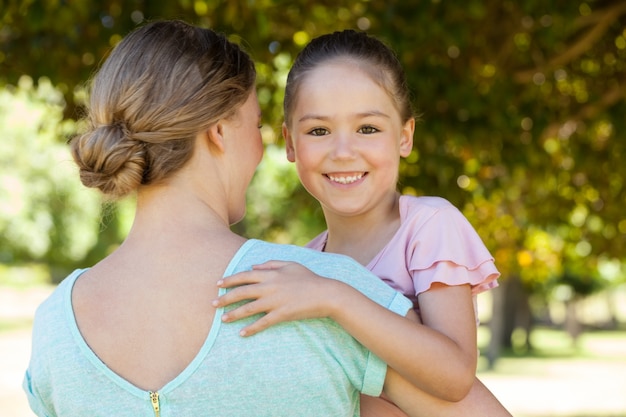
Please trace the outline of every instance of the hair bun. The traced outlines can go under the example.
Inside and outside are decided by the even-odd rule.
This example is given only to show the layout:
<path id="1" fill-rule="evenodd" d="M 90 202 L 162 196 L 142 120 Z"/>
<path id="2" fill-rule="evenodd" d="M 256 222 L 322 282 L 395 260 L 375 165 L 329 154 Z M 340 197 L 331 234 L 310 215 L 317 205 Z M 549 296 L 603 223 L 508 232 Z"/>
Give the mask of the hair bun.
<path id="1" fill-rule="evenodd" d="M 72 155 L 79 168 L 81 182 L 87 187 L 100 189 L 104 194 L 114 197 L 122 197 L 134 191 L 142 183 L 146 165 L 145 143 L 133 139 L 129 130 L 125 124 L 119 122 L 114 124 L 101 125 L 89 131 L 74 139 L 71 144 Z"/>

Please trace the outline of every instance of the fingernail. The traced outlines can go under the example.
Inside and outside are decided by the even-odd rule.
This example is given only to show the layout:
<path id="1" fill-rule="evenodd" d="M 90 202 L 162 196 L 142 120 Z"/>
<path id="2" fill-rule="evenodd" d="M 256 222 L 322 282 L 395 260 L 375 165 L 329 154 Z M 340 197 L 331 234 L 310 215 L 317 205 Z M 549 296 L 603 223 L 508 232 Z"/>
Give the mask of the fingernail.
<path id="1" fill-rule="evenodd" d="M 216 284 L 217 286 L 221 286 L 222 285 L 224 281 L 221 279 L 217 281 Z"/>

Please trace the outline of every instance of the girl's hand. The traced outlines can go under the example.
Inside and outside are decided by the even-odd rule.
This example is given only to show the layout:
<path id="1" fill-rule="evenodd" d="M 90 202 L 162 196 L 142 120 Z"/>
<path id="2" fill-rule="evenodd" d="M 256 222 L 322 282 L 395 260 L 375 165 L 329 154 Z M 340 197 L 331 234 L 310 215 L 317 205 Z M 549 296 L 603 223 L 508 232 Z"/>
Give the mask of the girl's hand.
<path id="1" fill-rule="evenodd" d="M 220 288 L 235 288 L 213 301 L 212 305 L 217 308 L 224 307 L 237 302 L 247 300 L 252 300 L 226 313 L 222 317 L 223 322 L 231 322 L 260 313 L 267 313 L 240 332 L 242 336 L 250 336 L 280 322 L 306 319 L 327 317 L 331 316 L 333 295 L 346 285 L 336 280 L 322 277 L 314 273 L 305 267 L 295 262 L 270 261 L 263 264 L 254 266 L 253 270 L 243 272 L 221 279 L 217 283 Z"/>

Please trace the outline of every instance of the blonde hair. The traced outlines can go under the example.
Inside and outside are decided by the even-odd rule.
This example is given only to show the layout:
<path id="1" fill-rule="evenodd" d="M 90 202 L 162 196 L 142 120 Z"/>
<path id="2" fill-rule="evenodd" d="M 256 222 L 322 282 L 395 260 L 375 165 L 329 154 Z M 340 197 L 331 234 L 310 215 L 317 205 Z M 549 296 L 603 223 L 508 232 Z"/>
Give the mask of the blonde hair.
<path id="1" fill-rule="evenodd" d="M 156 21 L 143 26 L 130 33 L 116 46 L 93 79 L 86 120 L 87 129 L 71 141 L 71 152 L 79 168 L 81 181 L 85 186 L 99 189 L 110 197 L 122 197 L 136 190 L 140 185 L 157 183 L 166 179 L 185 164 L 192 155 L 195 136 L 221 119 L 232 115 L 245 101 L 254 87 L 256 74 L 252 60 L 241 48 L 212 30 L 196 27 L 180 21 Z"/>

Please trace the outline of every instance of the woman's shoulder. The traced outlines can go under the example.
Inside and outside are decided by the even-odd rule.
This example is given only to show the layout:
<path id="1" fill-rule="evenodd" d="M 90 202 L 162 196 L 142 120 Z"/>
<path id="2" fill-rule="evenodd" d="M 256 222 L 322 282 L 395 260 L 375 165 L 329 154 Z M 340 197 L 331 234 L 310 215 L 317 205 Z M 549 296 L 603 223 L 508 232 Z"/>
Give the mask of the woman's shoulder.
<path id="1" fill-rule="evenodd" d="M 240 262 L 245 260 L 245 263 L 273 260 L 293 261 L 303 263 L 314 263 L 318 261 L 327 261 L 332 258 L 334 262 L 349 264 L 351 265 L 357 262 L 352 259 L 344 255 L 322 252 L 307 247 L 303 247 L 290 244 L 273 243 L 254 239 L 249 239 L 241 248 L 233 259 Z"/>
<path id="2" fill-rule="evenodd" d="M 64 279 L 42 303 L 36 309 L 33 325 L 33 338 L 35 339 L 40 336 L 46 338 L 46 334 L 53 335 L 61 328 L 60 324 L 66 321 L 68 309 L 71 311 L 71 294 L 73 286 L 76 280 L 86 269 L 76 269 Z"/>
<path id="3" fill-rule="evenodd" d="M 401 311 L 405 306 L 399 301 L 393 301 L 397 293 L 365 267 L 353 259 L 345 255 L 318 251 L 300 246 L 272 243 L 256 240 L 250 240 L 240 249 L 226 275 L 249 269 L 254 265 L 273 260 L 297 262 L 319 275 L 341 281 L 355 288 L 378 303 L 388 307 L 397 302 L 400 314 L 405 314 Z"/>
<path id="4" fill-rule="evenodd" d="M 76 269 L 60 282 L 52 292 L 42 303 L 38 308 L 38 310 L 45 309 L 49 309 L 64 301 L 71 295 L 71 291 L 74 284 L 77 278 L 88 269 Z"/>

